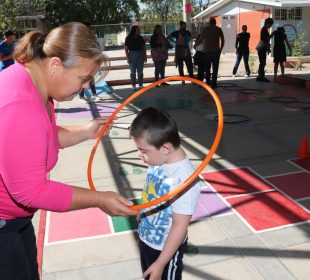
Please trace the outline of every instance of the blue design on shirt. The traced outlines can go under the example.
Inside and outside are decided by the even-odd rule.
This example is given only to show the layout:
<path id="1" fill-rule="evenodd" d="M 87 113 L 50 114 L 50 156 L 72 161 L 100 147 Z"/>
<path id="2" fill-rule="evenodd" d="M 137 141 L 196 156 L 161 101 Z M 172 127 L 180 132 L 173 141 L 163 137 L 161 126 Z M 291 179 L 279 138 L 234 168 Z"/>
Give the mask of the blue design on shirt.
<path id="1" fill-rule="evenodd" d="M 171 207 L 168 203 L 166 208 L 165 207 L 159 211 L 152 212 L 149 208 L 142 213 L 138 231 L 140 238 L 144 240 L 149 243 L 159 246 L 163 245 L 165 240 L 164 239 L 169 231 L 171 226 L 172 216 L 172 211 Z M 167 179 L 164 169 L 157 167 L 149 167 L 147 174 L 147 177 L 143 192 L 142 193 L 142 199 L 143 203 L 151 201 L 164 195 L 169 193 L 171 187 L 170 183 Z"/>

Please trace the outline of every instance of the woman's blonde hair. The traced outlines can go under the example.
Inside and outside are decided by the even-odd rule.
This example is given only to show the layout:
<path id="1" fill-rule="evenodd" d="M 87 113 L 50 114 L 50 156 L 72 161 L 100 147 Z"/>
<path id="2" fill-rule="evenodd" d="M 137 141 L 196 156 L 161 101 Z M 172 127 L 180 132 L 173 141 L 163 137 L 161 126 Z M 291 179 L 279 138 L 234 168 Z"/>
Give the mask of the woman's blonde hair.
<path id="1" fill-rule="evenodd" d="M 65 68 L 74 67 L 80 63 L 80 58 L 93 59 L 100 66 L 100 70 L 107 72 L 108 61 L 107 57 L 103 54 L 95 35 L 90 28 L 83 24 L 78 22 L 71 22 L 63 25 L 52 30 L 45 38 L 43 33 L 39 31 L 32 31 L 24 35 L 19 41 L 13 53 L 13 58 L 19 63 L 24 64 L 36 59 L 42 59 L 50 57 L 58 57 L 62 62 Z"/>

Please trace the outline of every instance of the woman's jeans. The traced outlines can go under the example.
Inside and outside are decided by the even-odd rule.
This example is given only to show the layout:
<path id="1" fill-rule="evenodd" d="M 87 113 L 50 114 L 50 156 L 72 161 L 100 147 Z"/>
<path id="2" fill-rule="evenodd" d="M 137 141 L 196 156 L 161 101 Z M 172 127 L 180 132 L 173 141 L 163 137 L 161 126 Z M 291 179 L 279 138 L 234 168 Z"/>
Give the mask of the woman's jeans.
<path id="1" fill-rule="evenodd" d="M 132 85 L 135 86 L 136 84 L 136 71 L 138 75 L 138 80 L 139 86 L 142 86 L 143 84 L 143 71 L 145 55 L 144 56 L 144 51 L 131 51 L 129 52 L 130 64 L 130 77 Z"/>
<path id="2" fill-rule="evenodd" d="M 236 74 L 240 63 L 243 57 L 244 63 L 244 64 L 247 76 L 248 75 L 250 75 L 249 60 L 249 51 L 238 51 L 237 54 L 237 59 L 233 69 L 233 73 L 234 75 Z"/>

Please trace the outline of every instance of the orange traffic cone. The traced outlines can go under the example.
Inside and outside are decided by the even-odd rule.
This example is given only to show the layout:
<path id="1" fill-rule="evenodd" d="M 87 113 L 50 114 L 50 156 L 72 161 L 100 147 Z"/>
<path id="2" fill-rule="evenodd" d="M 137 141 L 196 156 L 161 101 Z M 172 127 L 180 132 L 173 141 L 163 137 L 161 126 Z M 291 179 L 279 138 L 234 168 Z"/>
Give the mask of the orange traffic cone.
<path id="1" fill-rule="evenodd" d="M 304 136 L 301 141 L 298 153 L 298 158 L 304 158 L 309 157 L 308 146 L 308 141 L 307 136 Z"/>

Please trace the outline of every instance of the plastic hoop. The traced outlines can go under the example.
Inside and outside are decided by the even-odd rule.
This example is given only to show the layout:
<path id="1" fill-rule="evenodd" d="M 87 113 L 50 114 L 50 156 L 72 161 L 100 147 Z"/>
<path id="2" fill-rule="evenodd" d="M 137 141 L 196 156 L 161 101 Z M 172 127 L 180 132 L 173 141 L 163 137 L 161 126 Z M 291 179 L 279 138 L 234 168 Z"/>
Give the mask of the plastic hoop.
<path id="1" fill-rule="evenodd" d="M 184 190 L 188 186 L 198 177 L 200 173 L 210 161 L 218 146 L 222 135 L 224 119 L 223 114 L 223 109 L 220 101 L 217 95 L 213 89 L 204 83 L 200 81 L 193 78 L 177 76 L 169 77 L 160 80 L 155 82 L 145 87 L 138 91 L 123 102 L 111 115 L 107 121 L 103 126 L 99 134 L 93 147 L 89 158 L 88 165 L 87 174 L 89 185 L 92 190 L 96 190 L 92 178 L 92 169 L 93 159 L 97 148 L 100 141 L 109 125 L 113 120 L 119 111 L 123 108 L 133 100 L 147 91 L 153 88 L 162 83 L 169 81 L 190 81 L 194 83 L 198 84 L 204 88 L 210 93 L 213 98 L 217 108 L 218 114 L 218 125 L 216 134 L 212 145 L 208 153 L 200 165 L 187 179 L 171 192 L 149 202 L 144 203 L 131 206 L 131 209 L 135 210 L 139 210 L 153 206 L 157 205 L 173 197 Z"/>

